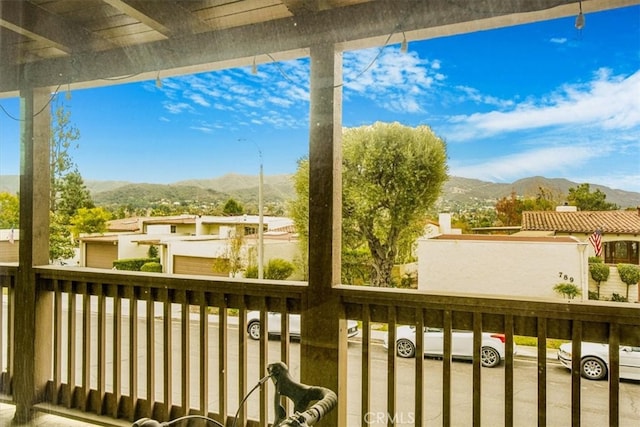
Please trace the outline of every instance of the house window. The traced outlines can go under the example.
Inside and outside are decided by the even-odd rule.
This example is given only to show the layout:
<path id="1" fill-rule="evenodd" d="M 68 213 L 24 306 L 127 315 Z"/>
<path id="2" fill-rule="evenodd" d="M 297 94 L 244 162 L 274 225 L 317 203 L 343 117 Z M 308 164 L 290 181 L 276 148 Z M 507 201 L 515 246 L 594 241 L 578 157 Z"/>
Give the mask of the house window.
<path id="1" fill-rule="evenodd" d="M 170 233 L 175 234 L 177 230 L 177 229 L 176 225 L 171 225 L 170 228 Z"/>
<path id="2" fill-rule="evenodd" d="M 614 264 L 622 263 L 635 264 L 640 264 L 639 250 L 640 242 L 634 241 L 616 241 L 612 242 L 605 242 L 604 246 L 605 252 L 605 263 Z"/>

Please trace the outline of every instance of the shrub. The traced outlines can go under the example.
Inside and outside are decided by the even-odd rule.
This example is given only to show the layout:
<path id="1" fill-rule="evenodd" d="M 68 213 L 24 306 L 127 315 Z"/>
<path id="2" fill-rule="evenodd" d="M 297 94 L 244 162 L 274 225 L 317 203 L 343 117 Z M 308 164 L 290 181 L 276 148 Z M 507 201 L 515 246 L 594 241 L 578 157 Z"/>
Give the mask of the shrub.
<path id="1" fill-rule="evenodd" d="M 140 267 L 140 271 L 145 272 L 157 272 L 162 273 L 162 266 L 160 263 L 156 262 L 149 262 L 144 264 Z"/>
<path id="2" fill-rule="evenodd" d="M 626 298 L 628 301 L 629 295 L 629 287 L 640 282 L 640 268 L 638 265 L 621 263 L 617 265 L 618 272 L 622 281 L 627 285 L 626 292 Z"/>
<path id="3" fill-rule="evenodd" d="M 295 266 L 290 262 L 283 259 L 274 258 L 268 262 L 264 269 L 264 279 L 281 280 L 285 280 L 293 273 Z M 250 278 L 258 278 L 258 267 L 254 265 L 246 267 L 245 273 L 245 277 Z"/>
<path id="4" fill-rule="evenodd" d="M 115 260 L 113 264 L 114 269 L 120 270 L 131 271 L 139 271 L 143 265 L 147 263 L 154 262 L 158 263 L 160 262 L 159 258 L 133 258 L 129 259 L 125 259 Z"/>
<path id="5" fill-rule="evenodd" d="M 603 263 L 603 259 L 601 257 L 597 256 L 591 256 L 588 258 L 588 262 L 589 264 L 596 263 L 602 264 Z"/>
<path id="6" fill-rule="evenodd" d="M 607 281 L 609 277 L 610 272 L 610 268 L 606 265 L 602 263 L 589 263 L 589 270 L 592 278 L 596 283 L 598 300 L 600 296 L 600 288 L 601 282 Z"/>
<path id="7" fill-rule="evenodd" d="M 618 302 L 628 302 L 628 299 L 616 293 L 613 293 L 611 297 L 611 301 Z"/>
<path id="8" fill-rule="evenodd" d="M 588 291 L 588 299 L 591 300 L 598 300 L 600 299 L 599 294 L 599 292 Z"/>
<path id="9" fill-rule="evenodd" d="M 569 299 L 574 299 L 576 296 L 581 294 L 580 290 L 575 284 L 569 283 L 557 283 L 553 288 L 554 291 L 564 296 Z"/>

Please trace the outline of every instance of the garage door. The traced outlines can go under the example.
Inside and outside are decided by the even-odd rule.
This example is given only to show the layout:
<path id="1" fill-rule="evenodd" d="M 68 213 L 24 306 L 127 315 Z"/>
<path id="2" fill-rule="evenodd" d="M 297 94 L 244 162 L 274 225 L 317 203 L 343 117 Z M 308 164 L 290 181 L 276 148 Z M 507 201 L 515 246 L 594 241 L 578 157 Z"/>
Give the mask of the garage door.
<path id="1" fill-rule="evenodd" d="M 113 269 L 113 261 L 118 260 L 118 246 L 113 244 L 113 242 L 104 243 L 100 242 L 86 242 L 86 266 L 89 267 L 109 269 Z"/>
<path id="2" fill-rule="evenodd" d="M 223 277 L 227 277 L 227 274 L 214 272 L 214 258 L 181 256 L 174 256 L 173 265 L 174 274 L 182 274 L 203 275 Z"/>

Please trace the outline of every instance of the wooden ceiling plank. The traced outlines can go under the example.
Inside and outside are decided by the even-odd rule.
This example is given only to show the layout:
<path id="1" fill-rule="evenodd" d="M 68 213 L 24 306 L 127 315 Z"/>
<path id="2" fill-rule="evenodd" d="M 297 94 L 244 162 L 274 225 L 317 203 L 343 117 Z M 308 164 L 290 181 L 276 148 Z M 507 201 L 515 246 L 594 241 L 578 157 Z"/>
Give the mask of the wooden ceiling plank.
<path id="1" fill-rule="evenodd" d="M 103 48 L 113 47 L 87 30 L 79 27 L 59 16 L 51 13 L 26 1 L 19 2 L 3 2 L 3 6 L 0 10 L 0 25 L 28 38 L 46 43 L 57 49 L 67 53 L 80 52 L 98 48 Z"/>
<path id="2" fill-rule="evenodd" d="M 149 7 L 145 5 L 145 2 L 120 0 L 102 0 L 106 3 L 125 14 L 135 19 L 154 30 L 158 32 L 167 38 L 172 35 L 172 30 L 164 24 L 155 19 L 153 10 Z M 155 2 L 154 9 L 162 9 L 167 2 Z"/>
<path id="3" fill-rule="evenodd" d="M 166 36 L 178 36 L 194 34 L 214 30 L 199 19 L 179 2 L 162 1 L 162 2 L 146 0 L 124 0 L 129 6 L 134 8 L 144 15 L 168 29 Z"/>

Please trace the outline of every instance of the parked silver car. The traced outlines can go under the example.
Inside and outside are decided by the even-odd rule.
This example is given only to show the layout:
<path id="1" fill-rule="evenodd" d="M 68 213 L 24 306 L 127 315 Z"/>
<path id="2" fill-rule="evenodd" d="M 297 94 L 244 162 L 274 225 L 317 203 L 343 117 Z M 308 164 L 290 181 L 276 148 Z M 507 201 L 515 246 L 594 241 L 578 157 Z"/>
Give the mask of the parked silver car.
<path id="1" fill-rule="evenodd" d="M 260 311 L 249 311 L 247 318 L 247 332 L 250 338 L 257 340 L 260 339 L 262 329 L 260 322 Z M 275 312 L 268 312 L 267 318 L 268 324 L 268 334 L 271 336 L 277 336 L 281 335 L 281 313 Z M 300 322 L 300 314 L 289 314 L 289 333 L 291 337 L 299 338 L 301 329 Z M 358 323 L 354 320 L 348 320 L 347 323 L 348 329 L 347 333 L 349 338 L 358 334 Z"/>
<path id="2" fill-rule="evenodd" d="M 502 334 L 482 333 L 481 354 L 481 365 L 487 367 L 494 367 L 499 365 L 505 356 L 505 336 Z M 468 331 L 452 330 L 452 359 L 472 360 L 473 356 L 473 332 Z M 416 328 L 413 326 L 401 326 L 397 328 L 396 339 L 396 351 L 398 356 L 406 358 L 414 357 L 416 350 Z M 424 327 L 424 355 L 428 357 L 443 357 L 444 332 L 442 328 Z M 384 346 L 388 349 L 388 334 L 384 340 Z M 516 350 L 514 347 L 514 355 Z"/>
<path id="3" fill-rule="evenodd" d="M 581 347 L 581 375 L 586 378 L 592 380 L 600 380 L 607 377 L 609 369 L 609 346 L 606 344 L 587 342 L 582 342 Z M 619 346 L 619 377 L 622 379 L 640 380 L 640 347 L 632 346 Z M 560 346 L 557 355 L 558 361 L 567 368 L 571 370 L 572 348 L 572 343 L 565 343 Z"/>

